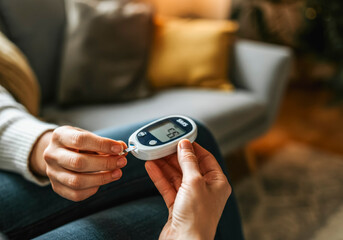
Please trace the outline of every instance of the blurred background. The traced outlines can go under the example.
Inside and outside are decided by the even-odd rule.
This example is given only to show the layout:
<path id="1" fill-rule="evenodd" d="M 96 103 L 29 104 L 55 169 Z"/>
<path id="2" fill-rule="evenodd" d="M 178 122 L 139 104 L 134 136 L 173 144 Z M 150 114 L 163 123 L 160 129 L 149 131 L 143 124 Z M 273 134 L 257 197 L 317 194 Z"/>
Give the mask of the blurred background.
<path id="1" fill-rule="evenodd" d="M 343 159 L 343 128 L 341 122 L 343 118 L 343 64 L 343 19 L 342 14 L 343 6 L 340 1 L 305 0 L 273 1 L 264 0 L 248 1 L 237 0 L 232 2 L 231 18 L 236 19 L 240 24 L 240 37 L 289 46 L 293 49 L 294 57 L 292 70 L 287 89 L 276 122 L 267 134 L 248 145 L 244 154 L 237 152 L 233 162 L 228 160 L 230 166 L 229 170 L 236 186 L 247 239 L 343 239 L 342 227 L 343 221 L 342 167 Z M 243 164 L 242 158 L 248 158 L 248 164 L 245 172 Z"/>
<path id="2" fill-rule="evenodd" d="M 228 18 L 237 21 L 240 26 L 238 34 L 239 38 L 249 39 L 291 47 L 293 51 L 292 70 L 277 119 L 270 130 L 263 136 L 231 154 L 227 158 L 228 167 L 240 206 L 246 239 L 343 239 L 343 156 L 343 14 L 343 5 L 340 0 L 236 0 L 186 1 L 164 0 L 155 1 L 160 12 L 167 15 L 180 15 L 210 18 Z"/>
<path id="3" fill-rule="evenodd" d="M 266 240 L 343 239 L 343 30 L 343 4 L 339 0 L 151 0 L 158 15 L 180 17 L 180 19 L 161 19 L 151 21 L 154 10 L 136 3 L 140 1 L 91 1 L 1 0 L 0 5 L 0 29 L 25 53 L 42 87 L 43 99 L 47 102 L 42 111 L 43 118 L 62 124 L 69 124 L 93 131 L 155 118 L 175 112 L 193 117 L 205 123 L 212 130 L 227 161 L 228 169 L 240 208 L 246 240 Z M 230 88 L 227 81 L 228 53 L 235 42 L 238 46 L 235 53 L 244 67 L 233 69 L 242 72 Z M 280 91 L 286 71 L 285 49 L 272 47 L 263 43 L 289 47 L 293 53 L 291 70 L 284 95 Z M 199 86 L 208 75 L 216 80 L 223 80 L 226 92 L 216 86 L 210 91 L 207 85 Z M 85 7 L 93 14 L 83 14 L 76 27 L 69 20 Z M 151 95 L 145 83 L 145 69 L 158 91 Z M 188 18 L 227 19 L 232 21 L 189 21 Z M 235 38 L 253 40 L 259 43 L 242 43 L 231 41 Z M 271 105 L 279 109 L 274 122 L 274 108 L 268 114 Z M 249 141 L 268 128 L 268 132 L 256 139 Z M 273 68 L 265 69 L 262 64 L 273 65 Z M 65 9 L 64 2 L 75 5 Z M 82 105 L 99 101 L 100 105 Z M 277 96 L 282 96 L 280 108 Z M 193 79 L 185 80 L 195 72 Z M 273 59 L 278 59 L 279 63 L 273 64 Z M 86 85 L 83 78 L 90 78 Z M 57 94 L 58 90 L 69 95 Z M 65 108 L 58 104 L 68 104 Z M 153 23 L 156 30 L 152 32 Z"/>

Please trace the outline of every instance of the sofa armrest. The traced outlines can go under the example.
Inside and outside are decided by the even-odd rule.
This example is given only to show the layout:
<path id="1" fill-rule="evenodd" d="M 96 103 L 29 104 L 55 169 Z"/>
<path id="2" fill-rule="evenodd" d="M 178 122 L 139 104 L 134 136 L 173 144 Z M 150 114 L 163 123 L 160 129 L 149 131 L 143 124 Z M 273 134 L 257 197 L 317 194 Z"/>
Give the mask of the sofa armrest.
<path id="1" fill-rule="evenodd" d="M 266 119 L 269 126 L 274 119 L 278 109 L 286 84 L 289 75 L 291 62 L 291 50 L 288 48 L 275 45 L 267 44 L 244 40 L 239 40 L 235 46 L 234 51 L 234 84 L 239 88 L 247 90 L 253 93 L 257 99 L 266 105 L 267 113 Z"/>

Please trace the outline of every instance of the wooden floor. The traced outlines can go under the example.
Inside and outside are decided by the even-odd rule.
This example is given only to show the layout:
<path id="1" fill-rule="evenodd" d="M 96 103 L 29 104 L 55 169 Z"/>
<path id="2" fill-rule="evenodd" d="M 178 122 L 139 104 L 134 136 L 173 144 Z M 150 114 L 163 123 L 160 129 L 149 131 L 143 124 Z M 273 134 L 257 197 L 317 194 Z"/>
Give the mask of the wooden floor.
<path id="1" fill-rule="evenodd" d="M 271 129 L 263 136 L 252 142 L 248 146 L 249 152 L 254 156 L 257 169 L 264 165 L 275 151 L 292 142 L 301 142 L 325 151 L 343 155 L 343 103 L 332 102 L 332 96 L 327 89 L 319 85 L 308 86 L 290 86 L 286 93 L 277 118 Z M 233 180 L 240 179 L 249 172 L 249 167 L 243 162 L 242 156 L 246 157 L 246 154 L 242 151 L 238 151 L 229 156 L 230 159 L 235 158 L 237 159 L 229 162 L 229 171 Z"/>

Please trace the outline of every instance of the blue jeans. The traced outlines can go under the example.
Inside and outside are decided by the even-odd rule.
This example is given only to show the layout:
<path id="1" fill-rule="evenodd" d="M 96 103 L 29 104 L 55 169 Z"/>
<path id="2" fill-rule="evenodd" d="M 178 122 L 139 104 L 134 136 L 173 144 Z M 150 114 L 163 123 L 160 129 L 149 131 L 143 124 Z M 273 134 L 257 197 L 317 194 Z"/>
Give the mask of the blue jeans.
<path id="1" fill-rule="evenodd" d="M 144 167 L 144 161 L 138 160 L 129 153 L 127 166 L 123 170 L 123 177 L 118 181 L 102 186 L 95 195 L 81 202 L 73 202 L 65 199 L 56 194 L 50 187 L 39 187 L 27 181 L 17 174 L 0 171 L 0 230 L 11 239 L 25 239 L 37 237 L 37 239 L 157 239 L 168 217 L 168 212 L 163 200 L 157 191 L 147 174 Z M 233 193 L 228 200 L 217 230 L 216 239 L 243 239 L 240 219 L 236 202 Z M 210 132 L 198 123 L 198 137 L 196 141 L 214 155 L 221 165 L 226 175 L 224 163 L 214 139 Z M 96 134 L 106 137 L 127 142 L 131 133 L 146 123 L 144 123 L 114 129 L 100 131 Z"/>

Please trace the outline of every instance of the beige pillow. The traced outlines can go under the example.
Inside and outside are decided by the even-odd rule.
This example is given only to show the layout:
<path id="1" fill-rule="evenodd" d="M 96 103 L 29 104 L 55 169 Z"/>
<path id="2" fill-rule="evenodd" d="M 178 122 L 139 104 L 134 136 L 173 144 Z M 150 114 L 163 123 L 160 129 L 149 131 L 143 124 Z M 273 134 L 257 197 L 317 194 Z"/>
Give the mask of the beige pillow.
<path id="1" fill-rule="evenodd" d="M 148 77 L 153 88 L 159 89 L 182 86 L 195 87 L 214 88 L 228 90 L 233 88 L 232 84 L 228 80 L 230 60 L 233 45 L 235 40 L 235 36 L 238 26 L 235 22 L 223 20 L 182 19 L 174 18 L 167 19 L 159 17 L 155 19 L 156 28 L 154 35 L 154 40 L 148 68 Z"/>
<path id="2" fill-rule="evenodd" d="M 26 58 L 19 48 L 7 39 L 7 37 L 0 32 L 0 85 L 7 89 L 14 97 L 18 101 L 25 106 L 30 113 L 34 115 L 38 115 L 39 111 L 40 97 L 40 90 L 38 82 Z"/>

